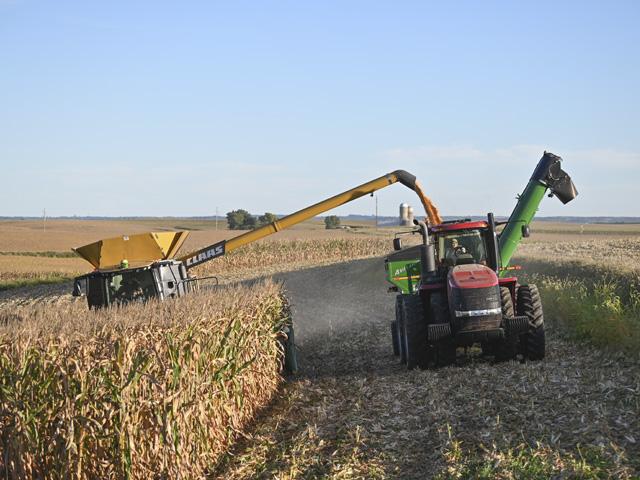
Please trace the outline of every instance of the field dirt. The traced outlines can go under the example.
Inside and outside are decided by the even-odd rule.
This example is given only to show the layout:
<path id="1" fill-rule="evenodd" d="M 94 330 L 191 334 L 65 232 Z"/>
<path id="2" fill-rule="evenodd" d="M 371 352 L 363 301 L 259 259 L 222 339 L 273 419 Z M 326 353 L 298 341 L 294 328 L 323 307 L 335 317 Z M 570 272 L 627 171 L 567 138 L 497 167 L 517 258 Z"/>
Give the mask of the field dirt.
<path id="1" fill-rule="evenodd" d="M 386 292 L 382 259 L 367 259 L 325 267 L 314 268 L 275 276 L 284 283 L 292 303 L 301 372 L 288 386 L 284 399 L 265 412 L 252 434 L 217 473 L 217 478 L 430 478 L 448 467 L 443 453 L 455 440 L 467 451 L 505 451 L 523 444 L 547 446 L 555 451 L 577 454 L 577 446 L 598 446 L 608 451 L 617 465 L 614 478 L 625 478 L 640 467 L 640 364 L 635 360 L 608 354 L 563 340 L 549 321 L 548 356 L 544 362 L 491 364 L 477 356 L 458 358 L 458 366 L 428 371 L 407 371 L 391 353 L 389 322 L 393 317 L 394 296 Z"/>

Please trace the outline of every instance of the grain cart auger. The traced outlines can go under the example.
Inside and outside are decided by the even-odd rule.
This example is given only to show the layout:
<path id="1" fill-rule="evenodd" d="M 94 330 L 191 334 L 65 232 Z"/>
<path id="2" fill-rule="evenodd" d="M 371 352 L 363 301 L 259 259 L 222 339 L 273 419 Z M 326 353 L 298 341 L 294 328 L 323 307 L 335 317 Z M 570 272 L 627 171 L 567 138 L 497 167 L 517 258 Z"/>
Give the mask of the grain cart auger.
<path id="1" fill-rule="evenodd" d="M 390 323 L 394 352 L 408 368 L 450 365 L 456 361 L 456 347 L 468 347 L 480 342 L 483 354 L 492 356 L 496 362 L 513 359 L 520 355 L 523 360 L 542 360 L 545 355 L 545 337 L 543 313 L 540 296 L 535 285 L 520 285 L 508 264 L 522 238 L 530 236 L 529 226 L 542 199 L 547 192 L 566 204 L 578 195 L 569 175 L 561 169 L 561 158 L 545 151 L 507 222 L 496 222 L 492 213 L 487 214 L 487 221 L 473 221 L 466 219 L 430 224 L 416 222 L 423 241 L 421 245 L 403 248 L 399 238 L 394 239 L 394 251 L 385 260 L 387 279 L 392 285 L 391 290 L 396 291 L 396 319 Z M 505 225 L 501 233 L 496 232 L 498 225 Z"/>

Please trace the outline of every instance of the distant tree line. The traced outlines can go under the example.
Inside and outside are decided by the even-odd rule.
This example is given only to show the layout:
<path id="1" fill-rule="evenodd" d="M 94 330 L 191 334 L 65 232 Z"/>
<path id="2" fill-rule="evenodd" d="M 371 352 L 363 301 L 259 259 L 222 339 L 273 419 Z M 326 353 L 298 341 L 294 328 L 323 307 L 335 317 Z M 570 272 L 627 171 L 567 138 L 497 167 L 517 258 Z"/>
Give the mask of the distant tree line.
<path id="1" fill-rule="evenodd" d="M 331 216 L 327 216 L 324 220 L 326 229 L 336 229 L 340 228 L 340 219 L 338 216 L 332 215 Z"/>
<path id="2" fill-rule="evenodd" d="M 234 230 L 250 230 L 273 222 L 278 219 L 275 214 L 268 212 L 256 218 L 247 211 L 242 209 L 238 209 L 227 213 L 226 215 L 229 229 Z"/>

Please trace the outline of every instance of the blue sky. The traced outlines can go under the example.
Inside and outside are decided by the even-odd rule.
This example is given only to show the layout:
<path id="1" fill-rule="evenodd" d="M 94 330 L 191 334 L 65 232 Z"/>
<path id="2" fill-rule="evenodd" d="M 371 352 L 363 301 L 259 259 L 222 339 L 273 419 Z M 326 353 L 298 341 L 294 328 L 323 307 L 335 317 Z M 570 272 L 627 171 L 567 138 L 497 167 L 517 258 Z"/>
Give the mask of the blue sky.
<path id="1" fill-rule="evenodd" d="M 556 200 L 544 200 L 539 215 L 640 215 L 636 200 L 640 176 L 640 2 L 146 2 L 40 2 L 24 0 L 0 0 L 0 215 L 37 215 L 46 207 L 49 215 L 207 215 L 236 208 L 287 213 L 401 167 L 415 174 L 445 215 L 508 213 L 545 148 L 561 156 L 581 195 L 565 207 Z M 394 215 L 401 200 L 416 204 L 412 193 L 396 185 L 378 193 L 380 214 Z M 364 198 L 335 211 L 340 214 L 374 212 L 374 199 Z"/>

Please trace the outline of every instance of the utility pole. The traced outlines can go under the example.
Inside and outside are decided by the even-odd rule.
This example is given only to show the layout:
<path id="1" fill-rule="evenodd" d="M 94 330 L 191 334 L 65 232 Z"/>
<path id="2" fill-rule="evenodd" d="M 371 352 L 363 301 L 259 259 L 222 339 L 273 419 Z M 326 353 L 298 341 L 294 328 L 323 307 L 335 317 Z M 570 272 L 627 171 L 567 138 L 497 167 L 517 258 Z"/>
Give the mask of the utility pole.
<path id="1" fill-rule="evenodd" d="M 43 209 L 43 232 L 46 232 L 46 209 L 47 208 Z"/>
<path id="2" fill-rule="evenodd" d="M 376 193 L 375 198 L 375 228 L 377 231 L 378 227 L 378 198 Z"/>
<path id="3" fill-rule="evenodd" d="M 218 207 L 216 207 L 215 220 L 215 229 L 217 232 L 218 228 Z"/>

